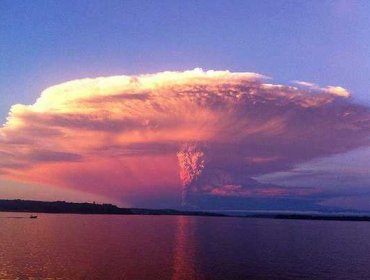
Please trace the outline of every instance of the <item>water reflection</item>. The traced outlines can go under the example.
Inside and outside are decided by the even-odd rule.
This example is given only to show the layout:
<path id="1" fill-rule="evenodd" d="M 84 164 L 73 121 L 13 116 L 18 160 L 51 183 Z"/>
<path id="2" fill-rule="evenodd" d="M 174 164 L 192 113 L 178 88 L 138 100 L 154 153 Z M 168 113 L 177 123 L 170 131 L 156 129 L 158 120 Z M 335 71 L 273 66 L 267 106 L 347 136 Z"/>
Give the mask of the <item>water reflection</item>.
<path id="1" fill-rule="evenodd" d="M 160 216 L 56 215 L 45 215 L 34 221 L 27 219 L 0 219 L 0 279 L 20 279 L 101 280 L 131 279 L 148 280 L 156 279 L 167 280 L 210 279 L 214 280 L 237 279 L 308 279 L 327 280 L 370 279 L 370 238 L 370 223 L 314 221 L 222 218 L 198 217 Z"/>
<path id="2" fill-rule="evenodd" d="M 177 222 L 175 241 L 174 254 L 174 273 L 171 280 L 203 279 L 200 272 L 199 263 L 197 260 L 197 246 L 196 239 L 197 219 L 193 217 L 183 216 L 178 216 L 176 219 L 176 224 Z"/>

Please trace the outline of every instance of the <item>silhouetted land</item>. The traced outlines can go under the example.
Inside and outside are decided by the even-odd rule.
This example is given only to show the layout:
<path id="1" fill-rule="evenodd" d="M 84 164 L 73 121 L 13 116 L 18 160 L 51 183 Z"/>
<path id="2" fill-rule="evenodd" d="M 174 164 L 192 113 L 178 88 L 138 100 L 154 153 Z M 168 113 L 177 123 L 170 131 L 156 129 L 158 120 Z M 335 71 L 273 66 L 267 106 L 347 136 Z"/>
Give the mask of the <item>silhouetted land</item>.
<path id="1" fill-rule="evenodd" d="M 0 200 L 0 211 L 5 212 L 18 212 L 41 213 L 59 213 L 82 214 L 104 214 L 127 215 L 174 215 L 197 216 L 235 217 L 244 218 L 258 218 L 281 219 L 317 220 L 348 221 L 370 221 L 370 215 L 361 215 L 327 214 L 271 214 L 267 213 L 249 214 L 231 214 L 197 211 L 191 211 L 167 209 L 153 209 L 131 208 L 121 208 L 111 204 L 81 203 L 77 203 L 61 201 L 50 202 L 26 200 Z"/>
<path id="2" fill-rule="evenodd" d="M 197 211 L 184 211 L 168 209 L 152 209 L 130 208 L 121 208 L 111 204 L 81 203 L 77 203 L 61 201 L 50 202 L 26 200 L 0 200 L 0 211 L 7 212 L 19 212 L 42 213 L 62 213 L 85 214 L 107 214 L 130 215 L 177 215 L 200 216 L 225 216 L 224 214 L 212 213 Z"/>
<path id="3" fill-rule="evenodd" d="M 286 219 L 305 220 L 312 220 L 345 221 L 370 221 L 370 216 L 360 215 L 340 215 L 330 214 L 332 215 L 318 214 L 313 215 L 307 214 L 277 214 L 273 215 L 263 214 L 256 214 L 258 215 L 253 215 L 250 217 L 261 218 Z"/>

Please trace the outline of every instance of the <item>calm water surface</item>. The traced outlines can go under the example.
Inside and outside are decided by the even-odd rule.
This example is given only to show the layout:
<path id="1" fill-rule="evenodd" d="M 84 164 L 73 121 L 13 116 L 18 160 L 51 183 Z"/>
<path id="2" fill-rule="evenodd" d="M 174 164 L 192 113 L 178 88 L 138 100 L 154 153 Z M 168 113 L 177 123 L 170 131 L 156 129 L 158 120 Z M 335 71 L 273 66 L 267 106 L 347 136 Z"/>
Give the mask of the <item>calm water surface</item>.
<path id="1" fill-rule="evenodd" d="M 174 280 L 189 279 L 332 279 L 370 279 L 370 223 L 364 222 L 313 221 L 228 218 L 168 216 L 122 216 L 100 215 L 63 215 L 41 214 L 37 220 L 5 217 L 28 217 L 24 214 L 14 213 L 0 213 L 0 279 L 133 279 L 137 280 L 154 279 L 170 279 Z"/>

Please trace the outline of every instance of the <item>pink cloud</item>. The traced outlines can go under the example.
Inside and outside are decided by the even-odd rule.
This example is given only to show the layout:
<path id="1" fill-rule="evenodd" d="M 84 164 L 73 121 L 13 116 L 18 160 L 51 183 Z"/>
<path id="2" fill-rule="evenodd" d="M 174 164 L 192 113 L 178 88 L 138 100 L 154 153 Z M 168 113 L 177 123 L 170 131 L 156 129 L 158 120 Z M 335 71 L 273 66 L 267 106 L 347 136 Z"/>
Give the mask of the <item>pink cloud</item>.
<path id="1" fill-rule="evenodd" d="M 271 196 L 304 195 L 310 191 L 288 190 L 281 187 L 260 184 L 252 177 L 272 172 L 289 170 L 299 163 L 316 158 L 345 152 L 358 147 L 368 146 L 370 111 L 367 107 L 352 103 L 348 91 L 340 87 L 298 87 L 265 83 L 263 75 L 252 73 L 233 73 L 226 71 L 206 71 L 196 70 L 181 72 L 165 72 L 151 75 L 131 76 L 120 76 L 72 81 L 46 89 L 33 105 L 14 105 L 11 109 L 7 121 L 0 130 L 0 176 L 27 182 L 36 182 L 123 199 L 134 204 L 136 197 L 158 196 L 165 194 L 178 195 L 182 178 L 191 178 L 185 172 L 199 172 L 185 185 L 187 193 L 205 193 L 221 196 L 229 195 L 244 196 Z M 197 147 L 186 152 L 186 157 L 192 159 L 196 150 L 202 156 L 202 160 L 189 160 L 179 164 L 178 154 L 185 145 Z M 259 184 L 257 189 L 251 182 Z M 188 168 L 187 163 L 196 165 Z M 199 164 L 203 165 L 202 169 L 197 169 Z"/>

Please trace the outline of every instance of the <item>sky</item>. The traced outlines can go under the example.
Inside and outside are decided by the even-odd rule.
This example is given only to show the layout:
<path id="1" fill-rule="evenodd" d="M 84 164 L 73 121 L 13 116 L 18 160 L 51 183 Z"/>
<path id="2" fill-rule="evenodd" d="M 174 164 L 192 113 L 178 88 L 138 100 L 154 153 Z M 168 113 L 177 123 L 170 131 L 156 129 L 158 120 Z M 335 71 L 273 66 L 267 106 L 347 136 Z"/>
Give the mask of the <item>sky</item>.
<path id="1" fill-rule="evenodd" d="M 370 1 L 66 1 L 14 1 L 2 0 L 0 6 L 0 112 L 0 197 L 51 200 L 112 202 L 122 206 L 215 209 L 329 210 L 334 209 L 370 210 L 370 192 L 368 127 L 370 98 L 368 93 L 370 68 Z"/>

